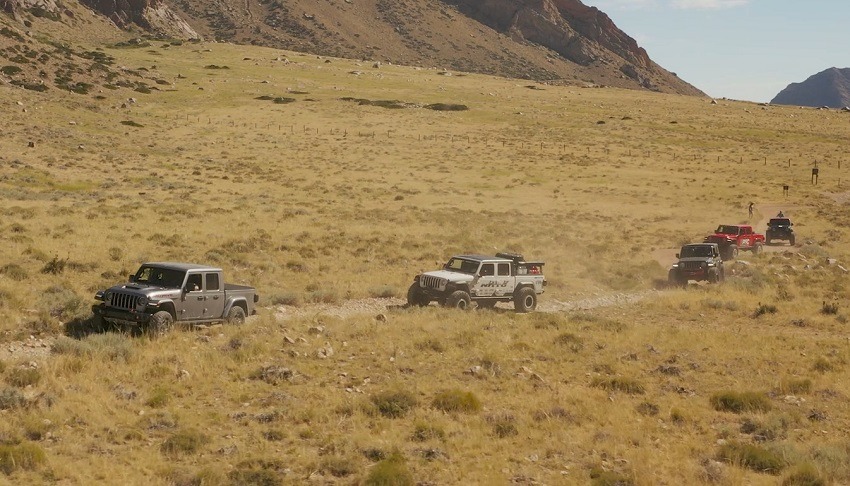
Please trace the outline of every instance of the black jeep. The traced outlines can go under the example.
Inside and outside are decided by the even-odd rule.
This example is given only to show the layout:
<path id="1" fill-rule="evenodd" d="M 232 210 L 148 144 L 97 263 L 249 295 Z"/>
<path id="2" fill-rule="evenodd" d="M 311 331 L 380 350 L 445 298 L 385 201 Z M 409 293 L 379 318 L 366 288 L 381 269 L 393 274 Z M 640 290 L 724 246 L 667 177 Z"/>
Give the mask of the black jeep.
<path id="1" fill-rule="evenodd" d="M 778 217 L 770 219 L 766 232 L 766 243 L 770 245 L 773 240 L 788 240 L 791 246 L 795 246 L 795 237 L 790 219 L 782 217 Z"/>
<path id="2" fill-rule="evenodd" d="M 722 282 L 725 278 L 725 272 L 720 254 L 720 249 L 717 243 L 701 243 L 684 245 L 676 256 L 678 260 L 668 272 L 668 281 L 670 285 L 675 286 L 685 287 L 690 280 L 699 281 L 708 281 L 712 283 Z"/>

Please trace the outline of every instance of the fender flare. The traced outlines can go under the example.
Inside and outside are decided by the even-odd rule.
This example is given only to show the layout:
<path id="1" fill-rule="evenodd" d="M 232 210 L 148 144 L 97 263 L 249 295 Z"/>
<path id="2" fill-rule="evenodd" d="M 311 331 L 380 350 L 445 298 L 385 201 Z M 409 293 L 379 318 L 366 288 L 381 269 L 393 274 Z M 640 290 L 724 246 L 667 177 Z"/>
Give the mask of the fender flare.
<path id="1" fill-rule="evenodd" d="M 223 316 L 227 316 L 230 310 L 235 306 L 242 307 L 246 315 L 248 314 L 248 307 L 247 300 L 243 297 L 239 297 L 241 298 L 236 298 L 229 300 L 226 304 L 223 312 Z"/>

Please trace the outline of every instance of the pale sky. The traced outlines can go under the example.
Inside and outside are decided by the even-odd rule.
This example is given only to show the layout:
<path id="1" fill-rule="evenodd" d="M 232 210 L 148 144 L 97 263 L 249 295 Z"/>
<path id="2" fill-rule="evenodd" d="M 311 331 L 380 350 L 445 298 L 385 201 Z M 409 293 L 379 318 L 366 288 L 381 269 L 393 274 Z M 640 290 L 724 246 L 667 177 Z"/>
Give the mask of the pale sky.
<path id="1" fill-rule="evenodd" d="M 633 38 L 645 49 L 652 60 L 712 97 L 765 102 L 769 101 L 791 83 L 800 82 L 831 67 L 850 68 L 850 0 L 583 0 L 584 5 L 594 6 L 607 14 L 620 29 Z"/>

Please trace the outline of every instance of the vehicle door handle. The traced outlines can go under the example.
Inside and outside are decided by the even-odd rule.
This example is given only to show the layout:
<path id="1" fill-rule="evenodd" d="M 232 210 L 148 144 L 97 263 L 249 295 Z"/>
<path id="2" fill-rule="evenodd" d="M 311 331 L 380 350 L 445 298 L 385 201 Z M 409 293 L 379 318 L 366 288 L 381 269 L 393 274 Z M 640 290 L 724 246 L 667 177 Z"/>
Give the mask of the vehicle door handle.
<path id="1" fill-rule="evenodd" d="M 202 301 L 206 299 L 204 296 L 199 296 L 196 298 L 200 301 Z"/>
<path id="2" fill-rule="evenodd" d="M 213 296 L 213 300 L 218 300 L 219 298 L 219 296 L 217 295 L 215 296 Z"/>

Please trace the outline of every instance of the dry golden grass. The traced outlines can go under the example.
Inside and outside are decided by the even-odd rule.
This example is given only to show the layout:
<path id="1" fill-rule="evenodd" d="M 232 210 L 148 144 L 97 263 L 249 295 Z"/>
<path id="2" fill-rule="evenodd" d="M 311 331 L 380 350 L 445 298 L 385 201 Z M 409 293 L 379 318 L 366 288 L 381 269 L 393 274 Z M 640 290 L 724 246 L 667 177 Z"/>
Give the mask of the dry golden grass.
<path id="1" fill-rule="evenodd" d="M 5 344 L 34 334 L 49 339 L 54 349 L 48 358 L 14 357 L 2 362 L 0 446 L 6 455 L 29 453 L 28 467 L 4 467 L 1 479 L 16 483 L 121 484 L 275 484 L 376 482 L 387 476 L 434 484 L 587 483 L 615 477 L 636 484 L 774 484 L 786 476 L 814 475 L 837 484 L 850 482 L 848 429 L 847 274 L 848 211 L 839 179 L 847 172 L 848 114 L 604 89 L 526 88 L 522 82 L 475 75 L 449 77 L 402 66 L 369 67 L 355 62 L 223 44 L 163 45 L 140 49 L 103 49 L 131 69 L 146 68 L 174 83 L 148 96 L 123 90 L 100 93 L 104 100 L 64 93 L 37 94 L 0 85 L 7 122 L 1 142 L 0 326 Z M 243 326 L 177 331 L 157 342 L 108 332 L 79 339 L 61 336 L 65 323 L 86 318 L 93 291 L 121 280 L 144 260 L 195 261 L 221 265 L 231 282 L 255 284 L 262 297 L 260 316 Z M 387 310 L 385 321 L 356 311 L 336 318 L 313 304 L 402 295 L 414 274 L 457 252 L 491 252 L 508 248 L 545 261 L 549 286 L 540 308 L 598 297 L 603 305 L 580 312 L 453 312 L 436 308 Z M 749 200 L 767 206 L 781 203 L 795 220 L 799 247 L 746 258 L 724 285 L 649 292 L 667 273 L 652 253 L 698 239 L 719 223 L 744 223 Z M 739 413 L 715 410 L 711 397 L 722 393 L 765 394 L 771 409 Z M 781 453 L 783 470 L 764 473 L 730 457 L 760 449 Z M 413 106 L 391 109 L 343 101 L 344 97 L 426 104 L 463 103 L 469 111 L 441 112 Z M 292 319 L 279 320 L 274 304 L 296 302 L 305 309 Z M 448 390 L 481 405 L 457 409 L 442 404 Z M 608 305 L 612 292 L 645 295 L 639 303 Z M 810 185 L 809 169 L 818 160 L 821 184 Z M 296 99 L 283 105 L 261 97 Z"/>

